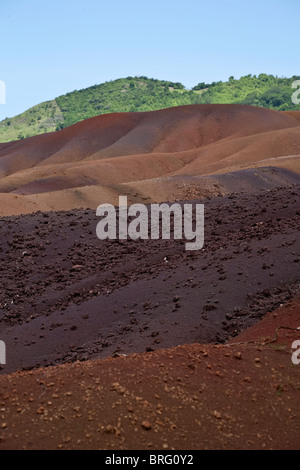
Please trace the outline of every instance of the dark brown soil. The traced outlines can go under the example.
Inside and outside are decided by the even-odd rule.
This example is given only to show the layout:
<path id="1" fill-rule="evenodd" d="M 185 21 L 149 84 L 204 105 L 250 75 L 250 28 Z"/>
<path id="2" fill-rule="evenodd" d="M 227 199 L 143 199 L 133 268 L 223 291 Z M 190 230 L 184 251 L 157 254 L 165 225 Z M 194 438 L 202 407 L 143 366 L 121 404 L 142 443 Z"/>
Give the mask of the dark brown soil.
<path id="1" fill-rule="evenodd" d="M 300 138 L 299 113 L 282 113 L 255 107 L 232 105 L 195 105 L 148 113 L 129 113 L 98 116 L 58 132 L 0 145 L 0 340 L 6 343 L 6 365 L 0 365 L 0 449 L 300 449 L 299 365 L 292 363 L 293 342 L 300 339 L 300 157 Z M 127 195 L 129 204 L 168 201 L 202 203 L 205 207 L 205 240 L 203 250 L 185 251 L 185 240 L 121 240 L 100 241 L 96 235 L 96 207 L 103 202 L 118 204 L 118 195 Z"/>
<path id="2" fill-rule="evenodd" d="M 17 370 L 158 349 L 193 343 L 223 343 L 256 322 L 264 314 L 290 299 L 299 291 L 300 241 L 299 237 L 300 215 L 300 186 L 296 185 L 289 188 L 277 188 L 252 194 L 238 194 L 201 200 L 205 205 L 205 242 L 203 250 L 191 252 L 185 250 L 184 240 L 100 241 L 96 236 L 95 228 L 98 221 L 94 211 L 77 210 L 69 212 L 32 214 L 2 219 L 0 225 L 2 243 L 0 257 L 2 265 L 0 289 L 1 294 L 0 313 L 1 338 L 7 344 L 7 365 L 2 367 L 2 375 Z"/>

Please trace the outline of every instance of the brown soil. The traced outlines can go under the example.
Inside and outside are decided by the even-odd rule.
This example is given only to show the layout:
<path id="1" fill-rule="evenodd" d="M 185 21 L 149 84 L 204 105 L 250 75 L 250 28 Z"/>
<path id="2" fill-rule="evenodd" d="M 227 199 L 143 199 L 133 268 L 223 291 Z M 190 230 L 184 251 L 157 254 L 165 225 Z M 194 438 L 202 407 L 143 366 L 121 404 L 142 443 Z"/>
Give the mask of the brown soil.
<path id="1" fill-rule="evenodd" d="M 278 329 L 283 326 L 289 327 L 299 325 L 300 297 L 268 315 L 255 327 L 250 328 L 246 338 L 242 336 L 235 338 L 234 344 L 218 345 L 196 344 L 121 357 L 70 364 L 27 372 L 20 372 L 0 377 L 1 390 L 0 395 L 0 449 L 165 449 L 299 449 L 300 380 L 298 367 L 291 363 L 291 342 L 300 338 L 300 330 Z M 263 339 L 259 329 L 261 325 L 263 333 Z"/>
<path id="2" fill-rule="evenodd" d="M 299 365 L 292 364 L 292 343 L 300 338 L 300 238 L 300 132 L 299 113 L 281 113 L 260 108 L 232 105 L 196 105 L 146 113 L 111 114 L 90 119 L 58 132 L 0 145 L 0 261 L 0 339 L 6 343 L 7 364 L 0 366 L 0 449 L 294 449 L 300 449 Z M 185 251 L 185 240 L 127 240 L 99 241 L 96 236 L 96 207 L 103 202 L 118 204 L 118 195 L 128 195 L 128 203 L 172 201 L 203 203 L 205 207 L 205 242 L 202 251 Z"/>
<path id="3" fill-rule="evenodd" d="M 185 240 L 111 240 L 100 241 L 96 235 L 97 218 L 94 211 L 80 210 L 69 212 L 32 214 L 2 219 L 0 224 L 2 244 L 1 261 L 6 268 L 0 274 L 1 295 L 0 312 L 1 338 L 6 344 L 9 352 L 5 373 L 21 369 L 98 357 L 105 357 L 119 353 L 125 354 L 195 342 L 223 342 L 252 324 L 269 310 L 286 301 L 299 290 L 300 241 L 298 236 L 300 221 L 300 184 L 255 193 L 235 194 L 201 200 L 205 207 L 205 244 L 203 250 L 185 251 Z"/>
<path id="4" fill-rule="evenodd" d="M 177 175 L 195 177 L 209 174 L 234 172 L 242 169 L 274 166 L 300 173 L 300 124 L 297 115 L 248 106 L 230 105 L 193 105 L 151 112 L 102 115 L 79 123 L 57 132 L 34 137 L 20 141 L 0 144 L 0 214 L 7 215 L 26 213 L 38 210 L 66 210 L 83 207 L 95 208 L 102 202 L 114 202 L 120 187 L 125 191 L 128 185 L 141 201 L 140 186 L 143 181 L 147 187 L 147 196 L 150 202 L 155 199 L 163 200 L 165 183 L 178 199 L 182 199 L 177 183 Z M 154 178 L 160 182 L 155 189 L 146 183 Z M 209 179 L 210 192 L 217 193 Z"/>

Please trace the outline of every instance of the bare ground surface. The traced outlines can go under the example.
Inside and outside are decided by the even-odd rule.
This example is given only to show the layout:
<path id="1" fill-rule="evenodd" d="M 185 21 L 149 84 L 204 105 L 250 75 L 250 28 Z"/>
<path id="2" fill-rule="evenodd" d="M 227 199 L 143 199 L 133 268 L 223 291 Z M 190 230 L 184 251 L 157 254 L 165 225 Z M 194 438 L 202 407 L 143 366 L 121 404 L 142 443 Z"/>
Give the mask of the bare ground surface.
<path id="1" fill-rule="evenodd" d="M 233 344 L 218 345 L 196 344 L 121 357 L 103 359 L 15 373 L 0 377 L 0 449 L 150 449 L 299 449 L 300 423 L 300 388 L 299 367 L 291 362 L 292 342 L 300 338 L 299 323 L 300 301 L 298 297 L 264 318 L 258 325 L 247 330 L 247 337 L 236 337 Z"/>
<path id="2" fill-rule="evenodd" d="M 0 339 L 6 343 L 6 365 L 0 365 L 0 449 L 300 449 L 299 365 L 292 363 L 293 342 L 300 339 L 300 235 L 300 136 L 299 113 L 282 113 L 254 107 L 231 105 L 205 105 L 180 107 L 149 113 L 114 114 L 90 119 L 55 133 L 0 145 Z M 203 250 L 186 252 L 185 240 L 101 241 L 96 237 L 96 207 L 103 202 L 118 204 L 118 195 L 128 195 L 128 204 L 175 201 L 205 204 L 205 240 Z"/>
<path id="3" fill-rule="evenodd" d="M 251 106 L 233 105 L 191 105 L 171 108 L 159 111 L 135 113 L 120 113 L 98 116 L 78 123 L 60 131 L 7 143 L 0 144 L 0 215 L 14 215 L 36 211 L 67 210 L 78 208 L 95 208 L 102 202 L 117 204 L 116 199 L 122 190 L 135 201 L 145 202 L 186 199 L 185 192 L 193 192 L 197 186 L 198 197 L 227 192 L 227 180 L 217 175 L 238 172 L 234 179 L 238 187 L 240 176 L 243 180 L 247 175 L 241 175 L 238 171 L 260 167 L 278 167 L 300 174 L 300 124 L 298 114 L 281 112 Z M 263 179 L 260 174 L 255 185 Z M 245 184 L 250 185 L 251 177 Z"/>
<path id="4" fill-rule="evenodd" d="M 202 250 L 186 251 L 185 240 L 120 240 L 100 241 L 96 235 L 97 218 L 94 211 L 77 210 L 69 212 L 33 214 L 1 219 L 0 226 L 2 243 L 0 257 L 2 265 L 0 289 L 1 294 L 0 313 L 1 338 L 7 345 L 7 364 L 0 372 L 7 373 L 18 370 L 88 359 L 153 350 L 190 343 L 224 342 L 253 324 L 268 311 L 287 301 L 299 291 L 300 241 L 299 236 L 300 214 L 300 185 L 295 185 L 289 188 L 277 188 L 252 194 L 236 194 L 202 200 L 205 206 L 205 242 Z"/>

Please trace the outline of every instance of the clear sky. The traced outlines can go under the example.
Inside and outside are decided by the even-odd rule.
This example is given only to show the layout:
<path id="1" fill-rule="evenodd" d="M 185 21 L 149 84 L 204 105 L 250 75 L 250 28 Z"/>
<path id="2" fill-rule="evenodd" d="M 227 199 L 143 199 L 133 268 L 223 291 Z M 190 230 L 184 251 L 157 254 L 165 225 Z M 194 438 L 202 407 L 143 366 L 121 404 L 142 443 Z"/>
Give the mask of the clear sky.
<path id="1" fill-rule="evenodd" d="M 118 78 L 143 75 L 153 78 L 179 81 L 189 88 L 200 82 L 226 80 L 232 75 L 237 78 L 249 74 L 269 73 L 280 76 L 299 75 L 299 42 L 300 0 L 99 0 L 0 0 L 0 81 L 4 81 L 6 86 L 6 104 L 0 104 L 0 120 L 17 114 L 40 102 L 52 99 L 67 92 Z"/>

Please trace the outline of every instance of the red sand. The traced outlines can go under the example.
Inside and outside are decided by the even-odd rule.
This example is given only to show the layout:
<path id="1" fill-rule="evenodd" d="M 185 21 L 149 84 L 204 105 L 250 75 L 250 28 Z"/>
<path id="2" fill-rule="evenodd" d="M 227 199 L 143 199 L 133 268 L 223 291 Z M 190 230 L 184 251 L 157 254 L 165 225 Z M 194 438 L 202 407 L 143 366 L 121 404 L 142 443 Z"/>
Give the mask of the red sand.
<path id="1" fill-rule="evenodd" d="M 225 173 L 253 167 L 276 166 L 300 173 L 300 125 L 297 113 L 284 113 L 256 107 L 236 105 L 195 105 L 177 107 L 153 112 L 110 114 L 88 119 L 60 131 L 0 145 L 0 203 L 2 216 L 35 210 L 60 210 L 62 199 L 70 200 L 66 208 L 86 207 L 77 192 L 83 188 L 85 199 L 87 191 L 89 201 L 98 198 L 98 202 L 114 202 L 110 186 L 129 183 L 134 191 L 141 182 L 160 177 L 160 191 L 158 186 L 147 195 L 151 200 L 163 191 L 164 185 L 172 183 L 171 193 L 176 190 L 176 175 L 193 176 L 214 173 Z M 104 199 L 99 200 L 99 189 Z M 60 191 L 59 197 L 53 194 Z"/>
<path id="2" fill-rule="evenodd" d="M 300 133 L 299 112 L 280 113 L 261 108 L 233 105 L 196 105 L 146 113 L 111 114 L 90 119 L 58 132 L 0 145 L 0 214 L 9 216 L 0 219 L 1 238 L 0 257 L 4 269 L 0 275 L 0 338 L 7 343 L 8 364 L 0 369 L 0 449 L 300 449 L 299 365 L 292 364 L 292 343 L 300 337 L 299 258 L 299 215 Z M 102 202 L 118 203 L 118 194 L 127 194 L 130 202 L 189 200 L 205 202 L 205 250 L 198 253 L 187 253 L 178 241 L 121 242 L 99 243 L 95 235 L 95 207 Z M 94 209 L 57 212 L 81 207 Z"/>
<path id="3" fill-rule="evenodd" d="M 247 338 L 242 336 L 235 338 L 234 344 L 214 346 L 197 344 L 124 357 L 70 364 L 0 377 L 0 449 L 176 449 L 299 449 L 300 422 L 299 377 L 299 366 L 294 366 L 291 361 L 291 342 L 300 338 L 300 330 L 278 330 L 280 326 L 299 324 L 300 301 L 299 297 L 265 318 L 261 323 L 264 336 L 263 341 L 258 326 L 248 330 Z"/>

